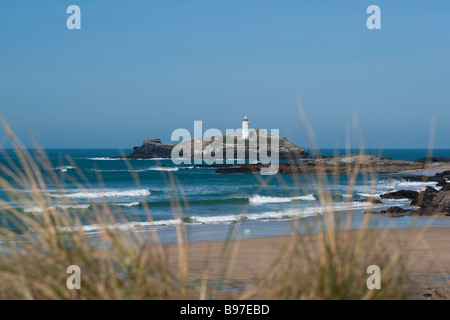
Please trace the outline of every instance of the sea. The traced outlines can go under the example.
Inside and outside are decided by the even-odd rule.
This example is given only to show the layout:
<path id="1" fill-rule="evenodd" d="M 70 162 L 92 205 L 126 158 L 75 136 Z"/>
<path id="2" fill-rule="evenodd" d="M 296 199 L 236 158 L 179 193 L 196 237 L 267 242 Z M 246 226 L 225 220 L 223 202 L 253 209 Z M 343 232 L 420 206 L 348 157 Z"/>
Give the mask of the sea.
<path id="1" fill-rule="evenodd" d="M 215 168 L 205 167 L 197 168 L 189 164 L 176 165 L 169 159 L 145 159 L 127 160 L 116 157 L 131 153 L 131 150 L 103 149 L 45 149 L 51 166 L 40 168 L 47 185 L 41 191 L 49 200 L 44 204 L 34 201 L 30 186 L 21 185 L 11 179 L 5 171 L 0 171 L 0 177 L 11 183 L 15 196 L 11 196 L 11 190 L 0 189 L 0 198 L 7 204 L 28 215 L 42 215 L 45 207 L 79 216 L 84 230 L 93 237 L 105 228 L 135 232 L 144 236 L 156 231 L 162 243 L 177 242 L 176 227 L 182 224 L 186 231 L 186 240 L 191 242 L 223 240 L 231 235 L 238 239 L 286 235 L 296 231 L 309 232 L 317 230 L 320 217 L 326 212 L 334 212 L 351 217 L 351 223 L 344 226 L 348 228 L 360 228 L 367 215 L 363 213 L 367 208 L 376 211 L 394 206 L 410 208 L 409 199 L 383 200 L 382 204 L 370 204 L 359 201 L 368 196 L 378 197 L 384 193 L 403 189 L 420 191 L 429 186 L 436 187 L 436 183 L 409 182 L 403 179 L 404 174 L 357 175 L 354 182 L 348 175 L 330 176 L 301 175 L 217 174 Z M 370 228 L 413 228 L 426 226 L 450 226 L 450 220 L 408 216 L 395 218 L 383 215 L 370 215 Z M 450 158 L 450 149 L 436 149 L 431 152 L 427 149 L 386 149 L 382 150 L 365 150 L 365 154 L 379 155 L 397 160 L 414 160 L 429 156 Z M 12 150 L 5 150 L 0 159 L 1 165 L 16 170 L 22 170 L 16 153 Z M 118 220 L 113 223 L 100 223 L 92 219 L 94 209 L 106 207 Z M 324 149 L 313 153 L 328 156 L 348 154 L 360 154 L 361 150 Z M 28 150 L 35 157 L 39 157 L 42 151 Z M 435 172 L 413 173 L 432 175 Z M 0 206 L 0 216 L 4 212 Z"/>

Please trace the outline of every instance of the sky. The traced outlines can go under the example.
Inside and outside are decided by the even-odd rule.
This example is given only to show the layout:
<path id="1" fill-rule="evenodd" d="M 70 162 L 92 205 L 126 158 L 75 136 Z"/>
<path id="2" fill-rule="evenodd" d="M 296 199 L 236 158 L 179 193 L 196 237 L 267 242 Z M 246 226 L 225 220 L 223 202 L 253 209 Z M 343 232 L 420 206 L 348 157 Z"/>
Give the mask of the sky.
<path id="1" fill-rule="evenodd" d="M 248 116 L 251 128 L 275 129 L 298 145 L 311 147 L 308 126 L 313 131 L 319 148 L 336 148 L 363 143 L 367 148 L 427 148 L 432 140 L 435 148 L 450 148 L 450 4 L 449 0 L 419 1 L 376 0 L 334 1 L 318 0 L 287 1 L 206 0 L 162 1 L 103 1 L 99 0 L 42 1 L 2 0 L 0 4 L 0 113 L 27 145 L 29 135 L 45 148 L 130 148 L 148 138 L 159 138 L 170 143 L 172 131 L 184 127 L 193 133 L 193 121 L 202 120 L 204 129 L 216 128 L 222 131 L 239 128 L 243 117 Z M 375 4 L 381 8 L 381 30 L 369 30 L 366 25 L 368 6 Z M 66 25 L 68 5 L 78 5 L 81 10 L 81 30 L 69 30 Z M 301 117 L 299 103 L 307 119 Z"/>

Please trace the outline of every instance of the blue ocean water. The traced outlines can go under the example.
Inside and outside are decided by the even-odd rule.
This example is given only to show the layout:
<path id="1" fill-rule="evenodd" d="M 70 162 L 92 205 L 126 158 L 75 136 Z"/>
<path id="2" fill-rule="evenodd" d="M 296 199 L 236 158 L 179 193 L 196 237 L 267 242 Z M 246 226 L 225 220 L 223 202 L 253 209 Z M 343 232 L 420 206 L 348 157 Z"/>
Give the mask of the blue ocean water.
<path id="1" fill-rule="evenodd" d="M 170 159 L 123 160 L 114 157 L 132 152 L 131 150 L 93 149 L 47 149 L 46 153 L 51 163 L 51 168 L 40 168 L 47 179 L 47 186 L 42 192 L 47 196 L 48 202 L 45 206 L 69 212 L 80 217 L 86 231 L 94 234 L 103 227 L 125 229 L 143 233 L 156 227 L 163 242 L 176 241 L 175 226 L 183 220 L 188 228 L 190 241 L 223 239 L 230 227 L 239 222 L 239 233 L 242 238 L 286 234 L 292 231 L 292 221 L 298 218 L 313 221 L 327 209 L 342 212 L 352 211 L 352 227 L 357 227 L 362 222 L 368 203 L 358 201 L 367 196 L 378 196 L 383 193 L 402 189 L 421 190 L 432 183 L 407 182 L 403 180 L 382 179 L 391 175 L 381 175 L 375 178 L 368 175 L 358 175 L 354 188 L 350 189 L 347 175 L 322 177 L 319 184 L 317 176 L 309 175 L 301 176 L 287 175 L 264 176 L 249 174 L 216 174 L 214 168 L 195 168 L 189 165 L 174 165 Z M 18 191 L 22 196 L 19 201 L 11 199 L 8 190 L 0 189 L 0 198 L 27 214 L 42 214 L 43 205 L 30 198 L 31 189 L 21 185 Z M 374 226 L 410 227 L 423 225 L 424 219 L 408 217 L 394 219 L 375 214 L 372 221 Z M 429 155 L 428 150 L 390 149 L 383 152 L 382 156 L 394 159 L 414 160 Z M 91 222 L 94 208 L 100 207 L 105 203 L 120 222 L 106 226 Z M 375 210 L 396 206 L 409 207 L 409 200 L 385 200 L 383 204 L 375 204 Z M 325 207 L 319 199 L 322 192 L 329 195 L 333 202 Z M 433 150 L 433 156 L 450 157 L 450 150 Z M 19 162 L 13 151 L 8 151 L 13 164 Z M 334 155 L 336 150 L 321 150 L 324 155 Z M 56 184 L 52 177 L 55 173 L 59 180 Z M 1 172 L 2 177 L 9 179 L 5 173 Z M 345 154 L 345 150 L 338 150 L 339 154 Z M 2 163 L 8 165 L 2 157 Z"/>

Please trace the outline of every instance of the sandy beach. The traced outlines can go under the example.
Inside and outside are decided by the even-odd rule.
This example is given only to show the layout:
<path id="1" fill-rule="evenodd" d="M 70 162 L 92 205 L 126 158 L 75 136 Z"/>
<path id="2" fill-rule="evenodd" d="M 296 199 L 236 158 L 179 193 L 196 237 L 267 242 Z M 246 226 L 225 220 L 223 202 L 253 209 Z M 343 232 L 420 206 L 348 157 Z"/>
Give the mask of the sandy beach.
<path id="1" fill-rule="evenodd" d="M 434 299 L 449 298 L 449 282 L 446 282 L 450 273 L 450 227 L 432 227 L 417 229 L 381 229 L 366 230 L 367 233 L 372 233 L 376 239 L 383 239 L 374 245 L 372 250 L 376 250 L 380 244 L 388 254 L 393 256 L 401 252 L 407 256 L 407 271 L 414 282 L 413 298 L 427 298 L 424 294 L 431 291 Z M 210 241 L 189 243 L 189 268 L 192 278 L 199 278 L 203 275 L 212 276 L 218 271 L 217 266 L 223 264 L 224 259 L 232 263 L 227 278 L 230 285 L 238 288 L 243 287 L 257 277 L 262 277 L 292 238 L 292 236 L 275 236 L 231 241 L 227 243 L 220 241 Z M 165 244 L 164 247 L 169 257 L 169 261 L 173 267 L 177 268 L 177 244 Z M 307 242 L 313 245 L 318 241 L 317 234 L 307 235 Z M 342 231 L 352 235 L 357 231 Z M 229 248 L 228 254 L 223 254 L 225 248 Z"/>
<path id="2" fill-rule="evenodd" d="M 435 163 L 430 163 L 427 167 L 426 169 L 422 169 L 410 170 L 401 171 L 400 173 L 407 173 L 426 172 L 441 172 L 445 171 L 450 170 L 450 165 L 444 164 L 446 165 L 443 165 L 439 163 L 433 164 Z"/>

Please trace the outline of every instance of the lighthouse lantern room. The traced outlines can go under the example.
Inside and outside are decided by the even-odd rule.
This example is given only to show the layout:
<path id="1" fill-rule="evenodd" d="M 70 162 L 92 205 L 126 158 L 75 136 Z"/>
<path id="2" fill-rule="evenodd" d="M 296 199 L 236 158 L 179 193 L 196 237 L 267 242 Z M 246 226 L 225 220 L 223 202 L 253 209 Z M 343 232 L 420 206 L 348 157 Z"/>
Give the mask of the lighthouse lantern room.
<path id="1" fill-rule="evenodd" d="M 248 123 L 248 119 L 245 115 L 243 122 L 242 123 L 242 139 L 247 139 L 249 138 Z"/>

